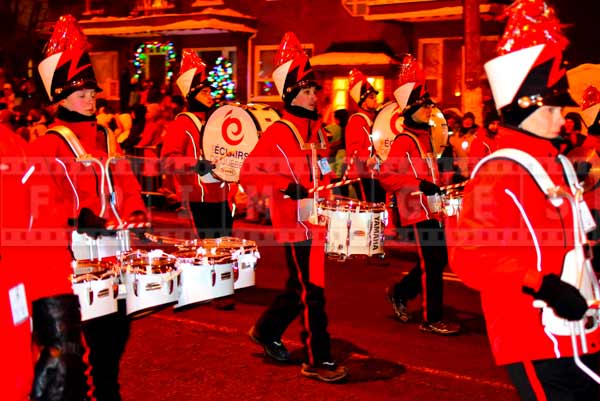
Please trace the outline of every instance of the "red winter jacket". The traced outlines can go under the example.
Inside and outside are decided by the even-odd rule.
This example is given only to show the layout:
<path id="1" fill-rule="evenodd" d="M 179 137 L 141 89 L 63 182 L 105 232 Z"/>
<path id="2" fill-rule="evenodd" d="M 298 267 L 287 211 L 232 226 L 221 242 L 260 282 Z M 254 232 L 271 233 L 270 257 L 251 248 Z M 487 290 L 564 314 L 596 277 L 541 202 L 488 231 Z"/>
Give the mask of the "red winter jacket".
<path id="1" fill-rule="evenodd" d="M 350 116 L 345 131 L 346 156 L 348 169 L 348 178 L 354 178 L 359 177 L 370 178 L 371 174 L 366 167 L 366 161 L 371 155 L 372 144 L 369 137 L 373 123 L 374 113 L 368 113 L 361 111 Z"/>
<path id="2" fill-rule="evenodd" d="M 542 326 L 540 310 L 532 306 L 533 297 L 522 292 L 523 285 L 535 288 L 540 285 L 541 276 L 552 273 L 561 276 L 563 261 L 567 252 L 573 249 L 573 218 L 569 203 L 565 201 L 558 207 L 554 207 L 524 168 L 509 159 L 487 161 L 465 187 L 462 209 L 457 222 L 450 220 L 446 226 L 451 268 L 458 274 L 465 284 L 479 291 L 486 321 L 489 340 L 497 364 L 508 364 L 522 361 L 571 356 L 570 336 L 557 336 L 559 354 L 555 353 L 555 345 Z M 558 151 L 549 140 L 503 127 L 499 133 L 499 147 L 520 149 L 535 157 L 547 171 L 554 184 L 567 188 L 560 163 L 557 159 Z M 600 351 L 600 330 L 596 330 L 588 336 L 589 353 Z M 539 243 L 538 251 L 529 230 L 530 225 Z M 539 250 L 541 272 L 537 272 Z M 520 210 L 527 216 L 527 222 Z"/>
<path id="3" fill-rule="evenodd" d="M 420 179 L 427 180 L 439 185 L 439 175 L 437 163 L 431 140 L 430 132 L 426 130 L 420 130 L 404 126 L 403 132 L 394 139 L 387 159 L 380 167 L 379 179 L 385 191 L 395 193 L 402 226 L 408 226 L 423 221 L 435 218 L 430 212 L 427 206 L 427 198 L 424 194 L 415 195 L 411 194 L 419 191 Z"/>
<path id="4" fill-rule="evenodd" d="M 256 146 L 244 162 L 240 176 L 240 183 L 249 195 L 262 197 L 267 196 L 271 198 L 271 218 L 277 240 L 281 242 L 299 242 L 312 238 L 316 229 L 322 229 L 322 226 L 314 226 L 304 221 L 300 221 L 299 202 L 285 197 L 279 189 L 285 189 L 289 183 L 299 183 L 308 189 L 313 187 L 310 162 L 311 158 L 311 150 L 302 150 L 296 136 L 288 126 L 281 122 L 275 122 L 263 133 Z M 296 128 L 304 142 L 319 142 L 319 130 L 322 130 L 320 121 L 313 121 L 295 116 L 286 111 L 281 118 L 291 122 Z M 331 174 L 327 173 L 324 177 L 319 173 L 318 184 L 328 184 Z M 327 158 L 327 149 L 319 150 L 319 158 Z M 319 196 L 324 197 L 326 192 L 320 192 Z"/>
<path id="5" fill-rule="evenodd" d="M 68 175 L 68 180 L 64 174 L 55 174 L 50 172 L 55 183 L 62 191 L 51 199 L 43 200 L 38 206 L 38 213 L 50 212 L 50 206 L 65 204 L 65 197 L 71 197 L 75 189 L 77 196 L 76 210 L 71 215 L 76 216 L 78 210 L 84 207 L 88 207 L 98 215 L 101 210 L 101 198 L 100 193 L 101 172 L 99 166 L 95 164 L 77 162 L 71 149 L 63 138 L 55 134 L 46 134 L 36 140 L 30 145 L 29 154 L 42 162 L 42 166 L 50 170 L 55 158 L 61 160 Z M 110 166 L 110 173 L 116 194 L 117 211 L 122 219 L 126 221 L 133 211 L 147 211 L 140 194 L 141 190 L 138 182 L 132 172 L 129 161 L 123 158 L 113 160 Z M 85 151 L 98 159 L 105 165 L 107 158 L 107 151 L 106 138 L 103 132 L 98 130 L 96 121 L 69 122 L 57 119 L 52 126 L 65 126 L 75 133 Z M 112 222 L 116 220 L 107 201 L 106 206 L 105 218 Z M 105 183 L 104 190 L 105 194 L 109 193 L 108 183 Z"/>
<path id="6" fill-rule="evenodd" d="M 190 118 L 180 114 L 166 129 L 166 133 L 163 139 L 163 147 L 161 153 L 164 171 L 175 176 L 176 190 L 179 200 L 185 203 L 190 202 L 205 202 L 214 203 L 228 201 L 229 185 L 223 182 L 203 182 L 194 171 L 197 159 L 202 159 L 202 143 L 199 129 Z M 217 181 L 211 175 L 211 181 Z"/>

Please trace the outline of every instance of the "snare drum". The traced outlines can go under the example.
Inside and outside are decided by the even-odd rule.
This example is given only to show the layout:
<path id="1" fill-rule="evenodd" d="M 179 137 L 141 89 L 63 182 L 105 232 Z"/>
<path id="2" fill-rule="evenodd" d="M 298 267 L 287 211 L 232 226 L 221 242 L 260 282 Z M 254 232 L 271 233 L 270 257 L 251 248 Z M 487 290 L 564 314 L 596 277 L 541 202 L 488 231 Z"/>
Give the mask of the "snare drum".
<path id="1" fill-rule="evenodd" d="M 443 202 L 444 212 L 445 216 L 450 217 L 459 215 L 462 207 L 462 198 L 463 200 L 462 194 L 457 192 L 453 192 L 448 194 L 443 197 Z"/>
<path id="2" fill-rule="evenodd" d="M 430 212 L 439 216 L 442 218 L 450 217 L 459 215 L 462 205 L 462 195 L 457 192 L 453 192 L 448 194 L 438 194 L 427 196 L 427 200 L 428 208 Z"/>
<path id="3" fill-rule="evenodd" d="M 387 215 L 384 203 L 372 203 L 356 201 L 338 200 L 328 200 L 319 204 L 319 214 L 326 217 L 327 223 L 327 238 L 325 252 L 329 255 L 344 258 L 354 255 L 379 256 L 384 257 L 384 228 L 387 223 Z"/>
<path id="4" fill-rule="evenodd" d="M 116 271 L 115 267 L 111 262 L 103 261 L 96 261 L 83 260 L 74 262 L 74 272 L 71 278 L 73 291 L 78 296 L 81 310 L 82 321 L 88 320 L 117 312 L 118 307 L 117 303 L 118 287 L 116 280 Z"/>
<path id="5" fill-rule="evenodd" d="M 72 231 L 72 243 L 71 248 L 76 260 L 93 260 L 116 256 L 131 249 L 130 244 L 130 234 L 129 230 L 117 230 L 115 236 L 100 236 L 94 239 L 86 234 L 81 234 L 76 231 Z"/>
<path id="6" fill-rule="evenodd" d="M 234 280 L 234 290 L 255 286 L 255 272 L 257 261 L 260 257 L 256 243 L 254 241 L 233 237 L 222 237 L 215 239 L 207 239 L 203 240 L 203 246 L 208 249 L 216 247 L 230 254 L 232 259 Z"/>
<path id="7" fill-rule="evenodd" d="M 175 308 L 177 308 L 234 294 L 233 261 L 230 253 L 217 247 L 208 248 L 201 247 L 189 249 L 183 249 L 175 253 L 177 260 L 177 266 L 181 273 L 181 285 L 180 294 Z"/>
<path id="8" fill-rule="evenodd" d="M 121 260 L 121 271 L 126 289 L 126 311 L 128 315 L 160 306 L 176 302 L 179 296 L 180 288 L 179 271 L 176 266 L 176 257 L 166 254 L 162 250 L 144 251 L 139 250 L 123 256 Z"/>

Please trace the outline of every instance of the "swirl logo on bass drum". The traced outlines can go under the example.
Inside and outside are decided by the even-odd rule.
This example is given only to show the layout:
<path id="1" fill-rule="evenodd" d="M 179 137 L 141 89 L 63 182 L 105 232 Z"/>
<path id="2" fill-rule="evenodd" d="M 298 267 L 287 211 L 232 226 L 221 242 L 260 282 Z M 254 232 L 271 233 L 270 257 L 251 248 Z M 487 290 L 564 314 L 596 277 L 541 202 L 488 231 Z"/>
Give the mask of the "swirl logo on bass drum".
<path id="1" fill-rule="evenodd" d="M 398 135 L 403 131 L 400 129 L 398 129 L 398 119 L 403 116 L 395 109 L 393 112 L 392 116 L 390 119 L 390 128 L 394 135 Z"/>
<path id="2" fill-rule="evenodd" d="M 221 130 L 222 136 L 226 143 L 233 146 L 237 145 L 241 143 L 244 137 L 242 130 L 242 125 L 240 121 L 237 117 L 232 116 L 233 110 L 231 110 L 226 114 Z"/>

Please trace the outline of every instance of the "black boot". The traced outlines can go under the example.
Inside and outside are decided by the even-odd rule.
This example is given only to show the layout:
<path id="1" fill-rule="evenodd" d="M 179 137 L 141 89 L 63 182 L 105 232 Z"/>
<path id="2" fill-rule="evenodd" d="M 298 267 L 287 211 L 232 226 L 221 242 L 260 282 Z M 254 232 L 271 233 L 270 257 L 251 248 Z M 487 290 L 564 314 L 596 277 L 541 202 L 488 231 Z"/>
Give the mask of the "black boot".
<path id="1" fill-rule="evenodd" d="M 85 349 L 82 342 L 81 317 L 78 296 L 71 294 L 65 294 L 53 297 L 44 298 L 34 301 L 32 306 L 33 338 L 40 348 L 40 356 L 35 366 L 34 380 L 30 396 L 31 400 L 48 401 L 89 401 L 87 378 L 85 373 L 88 367 L 83 360 Z"/>

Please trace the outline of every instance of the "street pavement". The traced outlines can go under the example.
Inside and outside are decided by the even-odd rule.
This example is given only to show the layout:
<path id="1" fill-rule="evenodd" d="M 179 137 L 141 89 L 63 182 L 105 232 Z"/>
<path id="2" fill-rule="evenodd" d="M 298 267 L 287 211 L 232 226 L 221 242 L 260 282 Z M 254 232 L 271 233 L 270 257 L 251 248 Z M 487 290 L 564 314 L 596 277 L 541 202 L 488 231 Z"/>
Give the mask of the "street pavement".
<path id="1" fill-rule="evenodd" d="M 450 271 L 445 274 L 445 312 L 447 317 L 459 321 L 463 327 L 462 335 L 447 337 L 418 331 L 419 299 L 408 305 L 415 319 L 409 323 L 401 323 L 394 318 L 391 307 L 385 299 L 385 288 L 406 273 L 416 262 L 413 245 L 408 242 L 386 241 L 386 259 L 381 263 L 358 258 L 344 261 L 328 260 L 326 267 L 326 295 L 333 354 L 335 359 L 350 369 L 349 379 L 343 384 L 327 384 L 303 377 L 300 373 L 301 351 L 299 320 L 293 323 L 282 338 L 292 353 L 294 363 L 286 365 L 278 364 L 265 359 L 260 348 L 249 340 L 247 333 L 255 320 L 283 286 L 286 276 L 283 251 L 272 243 L 272 227 L 236 222 L 234 236 L 257 240 L 261 255 L 256 272 L 257 286 L 238 291 L 235 295 L 236 307 L 231 311 L 218 310 L 210 302 L 175 312 L 170 307 L 133 320 L 131 337 L 121 364 L 121 380 L 123 399 L 129 401 L 259 400 L 263 401 L 292 400 L 328 401 L 379 400 L 457 401 L 461 400 L 514 401 L 518 398 L 503 369 L 495 366 L 489 348 L 477 293 L 467 288 Z"/>

